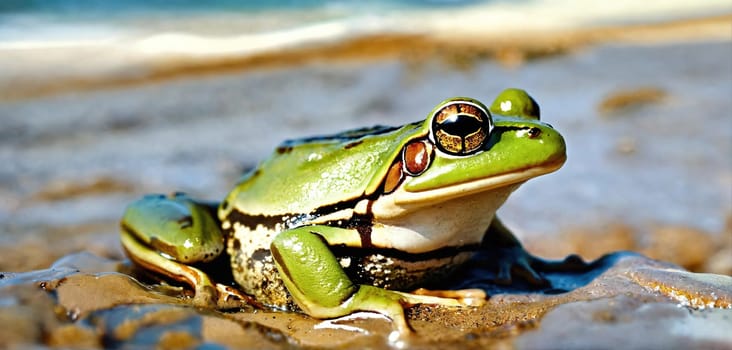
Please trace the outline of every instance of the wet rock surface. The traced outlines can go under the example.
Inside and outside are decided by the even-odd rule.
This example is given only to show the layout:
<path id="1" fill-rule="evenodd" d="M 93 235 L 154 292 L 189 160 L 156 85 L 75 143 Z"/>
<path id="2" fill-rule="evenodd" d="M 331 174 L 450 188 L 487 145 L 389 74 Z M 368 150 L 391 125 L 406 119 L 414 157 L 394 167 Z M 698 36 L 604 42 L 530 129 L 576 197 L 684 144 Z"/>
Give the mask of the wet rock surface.
<path id="1" fill-rule="evenodd" d="M 588 271 L 567 273 L 546 273 L 552 288 L 537 290 L 518 283 L 508 288 L 491 283 L 492 273 L 478 267 L 465 272 L 472 276 L 462 287 L 483 288 L 491 295 L 486 304 L 479 307 L 450 308 L 421 305 L 408 309 L 409 320 L 416 332 L 413 338 L 396 342 L 388 340 L 392 329 L 389 321 L 375 314 L 361 313 L 335 320 L 317 320 L 301 314 L 249 308 L 221 311 L 191 307 L 186 297 L 166 295 L 120 271 L 127 271 L 126 262 L 106 259 L 85 253 L 65 257 L 49 269 L 23 273 L 5 273 L 0 280 L 0 297 L 4 303 L 0 313 L 1 342 L 3 346 L 42 344 L 65 347 L 130 348 L 145 346 L 172 348 L 218 345 L 229 348 L 262 348 L 269 349 L 297 347 L 334 348 L 369 347 L 373 348 L 408 347 L 427 349 L 458 349 L 503 346 L 519 348 L 724 348 L 732 345 L 732 276 L 691 273 L 670 264 L 656 261 L 634 253 L 617 252 L 593 261 Z"/>

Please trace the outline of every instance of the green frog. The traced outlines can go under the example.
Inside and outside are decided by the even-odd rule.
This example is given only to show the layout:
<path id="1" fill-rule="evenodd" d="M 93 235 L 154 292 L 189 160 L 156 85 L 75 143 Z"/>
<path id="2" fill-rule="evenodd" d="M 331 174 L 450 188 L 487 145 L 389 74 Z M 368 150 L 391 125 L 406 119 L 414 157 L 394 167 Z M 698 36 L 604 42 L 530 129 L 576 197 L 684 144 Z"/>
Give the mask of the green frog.
<path id="1" fill-rule="evenodd" d="M 230 300 L 244 300 L 279 309 L 300 311 L 316 318 L 336 318 L 360 311 L 379 312 L 392 320 L 395 330 L 404 335 L 411 332 L 403 307 L 422 303 L 449 306 L 467 305 L 471 291 L 409 293 L 422 285 L 446 278 L 479 251 L 489 249 L 497 261 L 496 282 L 509 283 L 517 276 L 539 285 L 547 283 L 540 270 L 547 268 L 560 269 L 573 264 L 567 260 L 550 262 L 531 256 L 494 214 L 512 192 L 528 179 L 558 170 L 566 160 L 564 138 L 550 125 L 540 121 L 540 108 L 524 90 L 506 89 L 487 107 L 476 99 L 457 97 L 440 102 L 424 120 L 397 127 L 375 126 L 324 136 L 285 141 L 260 166 L 244 175 L 224 200 L 217 204 L 197 200 L 179 192 L 170 196 L 148 195 L 128 206 L 122 220 L 121 242 L 131 261 L 143 269 L 190 285 L 194 292 L 193 301 L 196 305 L 225 307 Z M 216 283 L 206 264 L 223 256 L 230 267 L 234 284 Z"/>

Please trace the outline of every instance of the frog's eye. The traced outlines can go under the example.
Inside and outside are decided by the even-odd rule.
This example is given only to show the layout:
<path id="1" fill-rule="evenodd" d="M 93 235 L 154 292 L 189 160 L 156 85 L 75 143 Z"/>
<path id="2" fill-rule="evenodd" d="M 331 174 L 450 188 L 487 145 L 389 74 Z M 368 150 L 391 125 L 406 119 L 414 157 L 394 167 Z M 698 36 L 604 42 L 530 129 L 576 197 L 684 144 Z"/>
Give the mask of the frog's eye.
<path id="1" fill-rule="evenodd" d="M 509 116 L 514 116 L 523 118 L 539 120 L 540 118 L 540 110 L 539 106 L 536 102 L 526 91 L 520 89 L 510 88 L 501 92 L 490 107 L 490 111 L 495 114 L 499 114 Z"/>
<path id="2" fill-rule="evenodd" d="M 489 135 L 492 128 L 492 120 L 490 115 L 486 109 L 474 102 L 462 100 L 454 100 L 446 103 L 439 108 L 432 117 L 431 130 L 436 146 L 441 151 L 451 155 L 466 155 L 474 153 L 482 149 Z"/>

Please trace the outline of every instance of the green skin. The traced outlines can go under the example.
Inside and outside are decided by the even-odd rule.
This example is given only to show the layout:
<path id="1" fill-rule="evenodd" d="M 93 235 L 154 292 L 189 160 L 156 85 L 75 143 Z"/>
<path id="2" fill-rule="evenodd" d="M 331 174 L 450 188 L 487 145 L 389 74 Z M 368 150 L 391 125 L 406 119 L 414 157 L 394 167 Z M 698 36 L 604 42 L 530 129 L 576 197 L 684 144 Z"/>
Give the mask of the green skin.
<path id="1" fill-rule="evenodd" d="M 557 170 L 566 159 L 564 139 L 552 127 L 539 121 L 539 105 L 521 89 L 506 89 L 489 108 L 470 98 L 453 98 L 440 103 L 425 120 L 395 128 L 380 127 L 350 131 L 338 135 L 285 142 L 256 169 L 245 176 L 220 205 L 204 203 L 180 194 L 169 196 L 149 195 L 129 205 L 122 220 L 121 242 L 131 260 L 144 269 L 187 283 L 195 289 L 194 304 L 223 307 L 232 295 L 267 306 L 298 309 L 316 318 L 334 318 L 360 311 L 378 312 L 392 319 L 395 328 L 402 336 L 412 333 L 403 312 L 404 306 L 423 303 L 451 306 L 465 305 L 462 299 L 408 293 L 391 289 L 409 290 L 451 272 L 479 249 L 490 249 L 498 260 L 497 282 L 511 283 L 513 273 L 539 286 L 548 284 L 538 271 L 570 269 L 571 261 L 547 262 L 529 255 L 493 214 L 517 186 L 530 178 Z M 204 270 L 190 265 L 209 262 L 222 254 L 228 254 L 237 289 L 214 283 Z M 430 158 L 412 171 L 403 170 L 410 159 L 402 149 L 420 141 Z M 448 106 L 468 106 L 468 112 L 450 129 L 435 116 Z M 438 133 L 452 137 L 459 132 L 462 138 L 475 137 L 480 141 L 457 150 L 439 140 Z M 470 118 L 476 110 L 483 110 L 486 118 Z"/>

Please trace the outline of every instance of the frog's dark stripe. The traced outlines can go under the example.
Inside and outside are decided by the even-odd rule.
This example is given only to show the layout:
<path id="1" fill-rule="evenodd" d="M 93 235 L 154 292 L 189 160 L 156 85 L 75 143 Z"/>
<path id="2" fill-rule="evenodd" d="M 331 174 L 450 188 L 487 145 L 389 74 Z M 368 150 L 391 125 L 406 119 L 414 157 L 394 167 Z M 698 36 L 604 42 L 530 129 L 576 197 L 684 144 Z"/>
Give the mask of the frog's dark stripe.
<path id="1" fill-rule="evenodd" d="M 326 223 L 327 226 L 335 227 L 339 227 L 347 229 L 355 229 L 359 235 L 361 244 L 361 248 L 370 248 L 374 247 L 372 240 L 373 215 L 371 212 L 372 201 L 369 201 L 367 214 L 356 214 L 347 220 L 338 220 L 340 221 Z"/>
<path id="2" fill-rule="evenodd" d="M 342 148 L 346 149 L 349 149 L 357 146 L 363 143 L 363 139 L 355 141 L 354 141 L 347 144 Z"/>
<path id="3" fill-rule="evenodd" d="M 532 127 L 514 126 L 495 126 L 491 132 L 487 141 L 484 145 L 482 151 L 487 152 L 496 144 L 499 142 L 503 133 L 511 131 L 515 131 L 529 129 Z"/>
<path id="4" fill-rule="evenodd" d="M 375 193 L 370 196 L 364 196 L 339 202 L 333 204 L 322 206 L 308 214 L 301 214 L 289 213 L 272 215 L 252 214 L 246 214 L 236 209 L 232 209 L 227 218 L 231 223 L 237 222 L 251 230 L 256 229 L 258 225 L 262 225 L 265 229 L 275 230 L 278 224 L 283 224 L 285 228 L 291 228 L 325 215 L 348 209 L 353 209 L 359 201 L 366 199 L 372 199 L 378 197 L 379 193 Z M 354 218 L 344 218 L 341 225 L 331 225 L 334 226 L 348 228 L 355 228 L 358 226 L 353 222 Z M 357 219 L 363 224 L 365 217 L 361 217 Z M 371 201 L 368 208 L 370 214 Z"/>
<path id="5" fill-rule="evenodd" d="M 374 220 L 374 216 L 372 210 L 373 205 L 374 201 L 370 199 L 367 203 L 367 209 L 365 214 L 354 214 L 348 222 L 349 228 L 355 228 L 359 234 L 360 239 L 362 248 L 370 248 L 374 247 L 372 240 L 372 229 Z"/>
<path id="6" fill-rule="evenodd" d="M 355 208 L 356 204 L 362 200 L 366 199 L 370 199 L 368 196 L 362 195 L 363 196 L 352 199 L 346 200 L 332 204 L 328 205 L 322 206 L 313 211 L 310 215 L 314 218 L 333 213 L 343 210 Z"/>
<path id="7" fill-rule="evenodd" d="M 256 214 L 258 215 L 246 214 L 233 208 L 226 218 L 232 224 L 236 222 L 253 231 L 260 225 L 269 230 L 276 230 L 278 225 L 286 225 L 282 228 L 288 228 L 293 226 L 305 216 L 301 214 L 268 215 Z"/>
<path id="8" fill-rule="evenodd" d="M 126 223 L 121 223 L 121 229 L 126 232 L 132 237 L 138 241 L 143 245 L 148 245 L 152 247 L 156 250 L 164 253 L 174 257 L 178 255 L 176 247 L 173 245 L 168 244 L 162 240 L 158 239 L 155 235 L 149 237 L 147 241 L 144 236 L 130 226 L 125 224 Z M 185 257 L 186 259 L 189 257 Z"/>
<path id="9" fill-rule="evenodd" d="M 367 225 L 361 225 L 356 227 L 356 229 L 359 234 L 359 235 L 361 242 L 361 247 L 364 248 L 369 248 L 373 247 L 372 238 L 371 239 L 372 230 L 372 226 L 370 223 Z"/>
<path id="10" fill-rule="evenodd" d="M 339 142 L 356 140 L 365 136 L 384 134 L 402 128 L 393 126 L 375 125 L 377 126 L 354 129 L 330 135 L 325 135 L 295 139 L 285 140 L 279 147 L 284 149 L 306 143 L 333 141 L 341 141 Z"/>
<path id="11" fill-rule="evenodd" d="M 291 146 L 287 146 L 283 145 L 276 148 L 276 152 L 279 154 L 283 154 L 291 152 L 293 149 L 293 147 Z"/>
<path id="12" fill-rule="evenodd" d="M 519 130 L 528 129 L 532 128 L 532 126 L 495 126 L 493 130 L 495 131 L 493 132 L 503 132 Z"/>
<path id="13" fill-rule="evenodd" d="M 232 210 L 227 219 L 231 222 L 237 222 L 253 231 L 260 225 L 272 231 L 280 230 L 284 230 L 298 226 L 323 215 L 347 209 L 353 208 L 360 199 L 358 200 L 340 202 L 330 206 L 320 208 L 311 214 L 295 216 L 292 214 L 268 216 L 264 215 L 253 215 L 245 214 L 237 210 Z M 356 230 L 360 238 L 360 248 L 369 248 L 374 247 L 371 236 L 373 223 L 373 215 L 370 211 L 374 201 L 370 200 L 367 205 L 367 214 L 355 214 L 348 218 L 344 218 L 324 223 L 325 226 L 337 227 Z M 277 224 L 284 225 L 278 229 Z"/>

